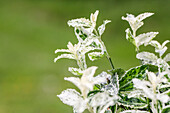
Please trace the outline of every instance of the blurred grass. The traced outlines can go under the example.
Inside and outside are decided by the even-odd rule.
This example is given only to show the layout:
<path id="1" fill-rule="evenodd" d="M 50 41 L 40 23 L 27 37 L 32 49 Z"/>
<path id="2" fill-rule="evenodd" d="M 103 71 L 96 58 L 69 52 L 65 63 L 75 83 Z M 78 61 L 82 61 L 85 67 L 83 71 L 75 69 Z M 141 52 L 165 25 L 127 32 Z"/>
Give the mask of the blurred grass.
<path id="1" fill-rule="evenodd" d="M 155 15 L 145 20 L 145 25 L 140 29 L 138 33 L 150 31 L 158 31 L 161 33 L 155 38 L 161 42 L 170 38 L 169 30 L 170 28 L 169 22 L 170 18 L 169 8 L 170 0 L 141 0 L 143 1 L 135 0 L 126 1 L 128 0 L 86 0 L 71 0 L 73 1 L 65 0 L 61 1 L 49 0 L 31 0 L 13 1 L 7 0 L 5 1 L 0 1 L 0 75 L 0 113 L 71 113 L 72 108 L 65 105 L 55 96 L 61 92 L 61 91 L 67 88 L 76 87 L 70 83 L 63 80 L 64 76 L 73 76 L 66 70 L 70 66 L 76 66 L 76 62 L 71 60 L 61 60 L 56 63 L 53 63 L 53 59 L 57 56 L 54 53 L 55 49 L 60 48 L 66 48 L 68 41 L 76 43 L 77 41 L 72 28 L 68 28 L 67 21 L 74 18 L 83 17 L 89 18 L 90 13 L 98 9 L 100 13 L 98 17 L 98 26 L 102 23 L 103 19 L 110 19 L 113 23 L 108 24 L 105 32 L 102 38 L 105 43 L 114 63 L 115 67 L 121 67 L 124 69 L 128 69 L 141 63 L 135 58 L 134 46 L 129 43 L 125 38 L 125 29 L 129 27 L 127 22 L 121 20 L 121 16 L 125 16 L 126 13 L 139 14 L 143 12 L 154 12 Z M 88 61 L 89 66 L 94 65 L 100 66 L 97 72 L 98 73 L 104 70 L 111 69 L 107 59 L 103 58 L 101 60 L 93 62 Z M 147 50 L 153 51 L 153 49 L 147 46 Z M 169 48 L 168 52 L 170 52 Z"/>

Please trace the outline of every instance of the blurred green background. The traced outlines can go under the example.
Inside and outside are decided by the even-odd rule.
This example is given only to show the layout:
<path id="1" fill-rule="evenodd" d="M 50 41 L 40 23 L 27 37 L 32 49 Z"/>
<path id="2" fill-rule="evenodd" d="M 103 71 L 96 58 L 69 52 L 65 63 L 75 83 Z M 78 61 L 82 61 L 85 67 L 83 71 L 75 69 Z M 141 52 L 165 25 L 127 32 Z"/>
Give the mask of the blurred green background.
<path id="1" fill-rule="evenodd" d="M 151 31 L 158 31 L 161 33 L 155 38 L 162 43 L 165 39 L 170 39 L 170 22 L 169 24 L 170 16 L 170 0 L 60 0 L 62 1 L 54 0 L 10 0 L 1 0 L 0 3 L 0 113 L 72 113 L 72 108 L 62 103 L 56 96 L 58 94 L 63 90 L 67 88 L 75 88 L 75 86 L 64 80 L 64 76 L 72 76 L 72 74 L 67 71 L 69 66 L 76 67 L 76 62 L 72 60 L 62 59 L 55 63 L 52 60 L 57 56 L 53 52 L 58 48 L 66 48 L 67 42 L 78 43 L 72 28 L 67 26 L 67 21 L 74 18 L 84 17 L 89 18 L 90 14 L 91 13 L 98 9 L 100 11 L 97 23 L 98 25 L 102 24 L 103 19 L 110 19 L 112 22 L 108 24 L 105 32 L 102 38 L 112 58 L 114 64 L 117 69 L 121 67 L 126 70 L 134 66 L 140 65 L 140 62 L 135 57 L 135 47 L 125 39 L 125 29 L 129 27 L 126 21 L 121 20 L 121 16 L 125 16 L 126 13 L 131 13 L 136 15 L 145 12 L 154 12 L 155 15 L 145 20 L 145 24 L 137 33 L 141 33 Z M 92 62 L 87 59 L 88 66 L 95 65 L 99 66 L 97 73 L 111 68 L 106 58 Z M 142 46 L 142 50 L 148 50 L 152 52 L 155 50 L 149 47 L 143 48 Z M 168 46 L 170 49 L 170 44 Z M 168 52 L 170 52 L 169 48 Z"/>

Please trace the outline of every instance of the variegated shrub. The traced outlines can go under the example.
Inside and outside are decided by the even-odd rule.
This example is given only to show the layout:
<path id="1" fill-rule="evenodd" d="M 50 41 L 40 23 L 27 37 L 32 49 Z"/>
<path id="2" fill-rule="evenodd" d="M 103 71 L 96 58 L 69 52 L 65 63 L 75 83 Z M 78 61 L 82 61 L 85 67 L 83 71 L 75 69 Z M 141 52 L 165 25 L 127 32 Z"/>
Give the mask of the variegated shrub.
<path id="1" fill-rule="evenodd" d="M 57 95 L 63 103 L 72 106 L 74 113 L 83 113 L 87 109 L 91 113 L 170 113 L 170 67 L 168 63 L 170 60 L 170 53 L 162 57 L 168 48 L 167 49 L 166 45 L 170 40 L 166 40 L 162 45 L 157 41 L 152 39 L 156 37 L 159 32 L 150 32 L 137 35 L 136 33 L 139 28 L 144 24 L 143 20 L 148 17 L 152 16 L 154 13 L 145 13 L 141 14 L 136 17 L 131 14 L 127 14 L 127 17 L 122 17 L 122 19 L 128 21 L 131 27 L 126 29 L 126 39 L 131 42 L 135 46 L 137 53 L 136 58 L 142 61 L 142 63 L 140 66 L 134 67 L 126 71 L 122 69 L 118 69 L 114 68 L 113 64 L 102 39 L 102 34 L 104 33 L 106 24 L 112 21 L 106 19 L 97 29 L 96 25 L 97 17 L 99 13 L 98 9 L 95 13 L 90 15 L 90 19 L 82 18 L 70 20 L 68 21 L 68 25 L 73 27 L 75 34 L 79 43 L 73 44 L 70 42 L 68 42 L 67 49 L 58 49 L 54 52 L 57 53 L 62 52 L 62 54 L 55 58 L 54 61 L 55 62 L 59 59 L 64 58 L 73 59 L 77 61 L 78 67 L 69 67 L 68 69 L 75 77 L 66 77 L 63 79 L 71 82 L 78 87 L 79 91 L 77 91 L 74 89 L 67 89 L 63 91 L 60 95 Z M 95 77 L 96 66 L 88 67 L 86 63 L 86 58 L 87 54 L 91 61 L 93 61 L 105 56 L 106 56 L 109 61 L 111 65 L 111 69 L 107 72 L 103 72 Z M 155 52 L 159 54 L 158 57 L 156 54 L 145 51 L 141 52 L 139 47 L 142 45 L 146 46 L 150 45 L 155 48 Z"/>

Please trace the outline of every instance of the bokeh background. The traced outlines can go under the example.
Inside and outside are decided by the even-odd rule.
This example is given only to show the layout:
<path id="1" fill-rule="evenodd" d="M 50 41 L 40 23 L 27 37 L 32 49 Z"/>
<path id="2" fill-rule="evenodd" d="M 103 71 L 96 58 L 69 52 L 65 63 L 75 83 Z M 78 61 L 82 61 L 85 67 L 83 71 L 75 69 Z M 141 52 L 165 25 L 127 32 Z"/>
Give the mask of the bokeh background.
<path id="1" fill-rule="evenodd" d="M 76 62 L 72 60 L 62 59 L 55 63 L 52 60 L 57 56 L 53 52 L 58 48 L 66 48 L 67 42 L 78 43 L 72 28 L 67 25 L 67 21 L 74 18 L 84 17 L 89 18 L 90 14 L 96 10 L 100 10 L 97 23 L 99 25 L 103 23 L 103 19 L 110 19 L 112 22 L 108 24 L 105 32 L 102 38 L 105 43 L 116 68 L 128 69 L 134 66 L 140 65 L 140 61 L 135 58 L 135 47 L 125 39 L 125 29 L 129 27 L 126 21 L 121 20 L 121 16 L 125 16 L 126 13 L 131 13 L 136 15 L 145 12 L 153 12 L 156 14 L 144 21 L 145 25 L 136 33 L 141 33 L 151 31 L 158 31 L 161 33 L 155 38 L 162 43 L 165 39 L 170 39 L 170 0 L 59 0 L 9 0 L 0 0 L 0 113 L 72 113 L 72 108 L 62 103 L 56 96 L 58 94 L 63 90 L 67 88 L 74 88 L 76 87 L 62 78 L 73 75 L 67 71 L 69 66 L 76 67 Z M 105 57 L 100 60 L 92 62 L 87 59 L 88 66 L 95 65 L 99 66 L 97 73 L 110 69 L 110 65 Z M 150 47 L 142 48 L 142 50 L 148 50 L 152 52 L 155 50 Z M 168 46 L 170 49 L 170 44 Z M 168 52 L 170 52 L 169 48 Z"/>

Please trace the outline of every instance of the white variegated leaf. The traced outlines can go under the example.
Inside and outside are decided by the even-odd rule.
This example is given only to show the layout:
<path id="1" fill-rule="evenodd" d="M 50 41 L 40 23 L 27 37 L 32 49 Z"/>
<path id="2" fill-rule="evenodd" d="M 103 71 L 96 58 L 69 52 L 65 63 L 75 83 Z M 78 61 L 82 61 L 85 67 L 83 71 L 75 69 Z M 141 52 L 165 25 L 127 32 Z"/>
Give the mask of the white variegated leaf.
<path id="1" fill-rule="evenodd" d="M 150 41 L 154 38 L 155 38 L 158 33 L 159 32 L 147 32 L 149 33 L 144 33 L 139 35 L 135 38 L 136 46 L 139 47 L 139 46 L 144 44 L 145 46 L 149 44 Z"/>
<path id="2" fill-rule="evenodd" d="M 161 44 L 157 41 L 156 40 L 152 40 L 152 42 L 151 40 L 149 44 L 154 47 L 158 49 L 159 48 L 161 48 Z"/>
<path id="3" fill-rule="evenodd" d="M 71 52 L 67 49 L 57 49 L 55 52 L 56 55 L 58 52 Z"/>
<path id="4" fill-rule="evenodd" d="M 102 25 L 98 27 L 99 34 L 100 36 L 104 33 L 106 24 L 112 21 L 108 20 L 105 20 Z"/>
<path id="5" fill-rule="evenodd" d="M 155 47 L 155 52 L 158 53 L 159 53 L 160 57 L 166 52 L 167 48 L 165 45 L 170 41 L 168 40 L 164 41 L 162 45 L 157 41 L 154 40 L 149 43 L 149 44 Z"/>
<path id="6" fill-rule="evenodd" d="M 135 38 L 132 34 L 129 28 L 128 28 L 125 30 L 126 34 L 126 39 L 136 46 Z"/>
<path id="7" fill-rule="evenodd" d="M 158 64 L 157 65 L 158 67 L 162 67 L 164 70 L 168 70 L 169 66 L 170 67 L 168 63 L 162 59 L 160 57 L 157 61 Z"/>
<path id="8" fill-rule="evenodd" d="M 153 15 L 155 13 L 150 13 L 146 12 L 148 13 L 143 13 L 138 15 L 136 18 L 138 21 L 141 21 L 148 17 Z"/>
<path id="9" fill-rule="evenodd" d="M 64 77 L 64 80 L 70 81 L 71 82 L 75 85 L 81 90 L 81 82 L 80 78 L 76 77 Z"/>
<path id="10" fill-rule="evenodd" d="M 159 82 L 158 82 L 156 74 L 152 72 L 147 72 L 149 81 L 153 84 L 151 85 L 154 85 L 155 89 L 156 87 Z"/>
<path id="11" fill-rule="evenodd" d="M 149 83 L 151 82 L 146 81 L 142 81 L 138 79 L 135 78 L 132 80 L 134 84 L 134 88 L 135 87 L 138 89 L 140 89 L 145 93 L 146 97 L 150 98 L 151 99 L 155 100 L 155 98 L 153 90 L 150 88 L 148 88 L 148 86 L 151 87 L 153 86 Z"/>
<path id="12" fill-rule="evenodd" d="M 138 97 L 137 98 L 141 96 L 142 94 L 145 98 L 146 97 L 145 93 L 143 91 L 139 90 L 133 90 L 135 91 L 131 91 L 128 95 L 128 98 L 136 97 L 134 98 Z"/>
<path id="13" fill-rule="evenodd" d="M 105 73 L 107 72 L 102 72 L 102 73 L 98 75 L 93 78 L 94 84 L 106 83 L 107 82 L 107 78 L 110 78 L 111 76 L 112 75 Z"/>
<path id="14" fill-rule="evenodd" d="M 108 107 L 114 105 L 116 100 L 118 99 L 118 96 L 117 95 L 111 96 L 106 92 L 100 92 L 102 93 L 98 93 L 94 95 L 91 99 L 90 103 L 89 103 L 92 108 L 93 106 L 93 110 L 96 111 L 98 111 L 98 113 L 104 113 L 107 109 Z M 96 108 L 99 107 L 98 109 Z"/>
<path id="15" fill-rule="evenodd" d="M 88 54 L 90 60 L 93 61 L 98 59 L 104 56 L 103 55 L 101 52 L 93 52 Z"/>
<path id="16" fill-rule="evenodd" d="M 140 28 L 144 23 L 136 19 L 134 15 L 130 14 L 127 14 L 127 17 L 122 17 L 122 19 L 128 21 L 132 30 L 134 31 L 132 32 L 136 32 L 138 28 Z"/>
<path id="17" fill-rule="evenodd" d="M 168 95 L 162 94 L 156 94 L 156 98 L 162 102 L 163 103 L 168 103 L 166 102 L 170 101 L 170 99 Z"/>
<path id="18" fill-rule="evenodd" d="M 122 17 L 122 19 L 128 21 L 132 30 L 134 31 L 132 32 L 136 32 L 137 29 L 143 25 L 143 22 L 141 22 L 137 21 L 134 15 L 130 14 L 125 14 L 128 16 L 126 17 Z"/>
<path id="19" fill-rule="evenodd" d="M 164 47 L 168 42 L 169 44 L 170 40 L 167 40 L 162 43 L 162 47 Z"/>
<path id="20" fill-rule="evenodd" d="M 79 75 L 78 76 L 83 74 L 83 71 L 80 69 L 72 67 L 69 67 L 68 70 L 69 71 L 73 74 L 75 75 Z"/>
<path id="21" fill-rule="evenodd" d="M 170 94 L 170 89 L 162 93 L 164 95 L 168 94 L 169 92 Z"/>
<path id="22" fill-rule="evenodd" d="M 127 110 L 120 112 L 121 113 L 150 113 L 150 112 L 138 110 Z"/>
<path id="23" fill-rule="evenodd" d="M 72 106 L 75 111 L 75 112 L 80 113 L 82 113 L 87 107 L 87 103 L 75 89 L 69 89 L 62 91 L 63 92 L 59 95 L 57 95 L 63 103 L 68 105 Z"/>
<path id="24" fill-rule="evenodd" d="M 81 18 L 80 19 L 76 19 L 70 20 L 68 21 L 68 25 L 74 27 L 80 27 L 81 26 L 90 27 L 91 23 L 89 19 Z"/>
<path id="25" fill-rule="evenodd" d="M 134 33 L 136 33 L 137 29 L 139 29 L 144 23 L 141 21 L 144 19 L 154 14 L 152 13 L 144 13 L 142 14 L 141 14 L 136 17 L 135 16 L 131 14 L 127 14 L 127 17 L 122 17 L 122 19 L 128 21 L 130 25 L 132 30 L 133 30 Z"/>
<path id="26" fill-rule="evenodd" d="M 95 72 L 97 68 L 96 66 L 91 66 L 93 67 L 90 67 L 84 70 L 83 73 L 82 77 L 81 78 L 75 77 L 65 77 L 64 79 L 71 82 L 77 86 L 80 90 L 82 94 L 83 97 L 86 97 L 89 92 L 89 91 L 93 90 L 93 87 L 95 83 L 94 81 L 94 77 L 93 77 Z"/>
<path id="27" fill-rule="evenodd" d="M 82 77 L 85 77 L 91 79 L 94 75 L 97 68 L 96 66 L 92 66 L 92 67 L 87 68 L 84 72 Z"/>
<path id="28" fill-rule="evenodd" d="M 97 9 L 96 11 L 93 15 L 93 13 L 91 13 L 90 20 L 92 24 L 92 27 L 95 28 L 97 19 L 97 17 L 99 13 L 99 11 Z"/>
<path id="29" fill-rule="evenodd" d="M 137 54 L 136 57 L 137 58 L 141 60 L 144 60 L 146 62 L 151 62 L 149 61 L 153 62 L 157 62 L 158 57 L 156 56 L 155 55 L 155 54 L 147 52 L 141 52 Z"/>
<path id="30" fill-rule="evenodd" d="M 62 58 L 75 59 L 73 54 L 62 54 L 53 60 L 55 61 L 54 62 L 58 61 L 57 60 Z"/>
<path id="31" fill-rule="evenodd" d="M 162 85 L 159 86 L 159 89 L 163 88 L 167 88 L 170 87 L 170 83 L 168 81 L 168 84 Z"/>
<path id="32" fill-rule="evenodd" d="M 170 60 L 170 53 L 168 53 L 164 58 L 163 60 L 167 62 L 169 62 Z"/>
<path id="33" fill-rule="evenodd" d="M 76 54 L 76 53 L 79 49 L 81 44 L 80 43 L 76 44 L 73 46 L 74 45 L 70 42 L 68 42 L 67 46 L 70 52 L 71 53 Z"/>
<path id="34" fill-rule="evenodd" d="M 160 57 L 165 53 L 168 48 L 165 46 L 165 47 L 158 49 L 155 48 L 155 52 L 158 53 L 159 53 Z"/>

